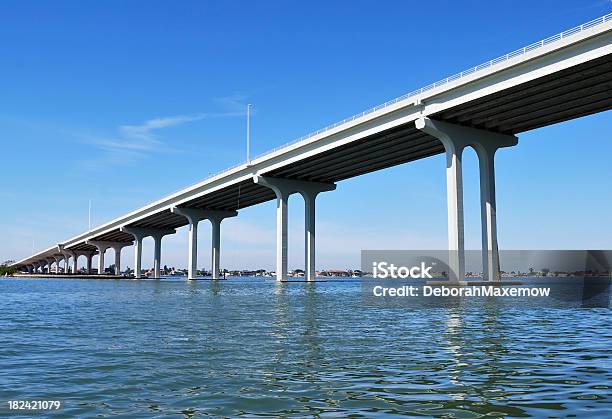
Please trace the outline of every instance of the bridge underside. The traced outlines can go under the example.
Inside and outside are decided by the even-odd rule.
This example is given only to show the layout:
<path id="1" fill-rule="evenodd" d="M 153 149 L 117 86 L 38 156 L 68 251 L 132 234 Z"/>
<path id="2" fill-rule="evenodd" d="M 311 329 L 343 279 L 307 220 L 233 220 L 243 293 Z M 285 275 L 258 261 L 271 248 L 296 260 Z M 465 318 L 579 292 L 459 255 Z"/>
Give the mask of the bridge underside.
<path id="1" fill-rule="evenodd" d="M 443 111 L 430 117 L 434 119 L 501 133 L 515 134 L 572 119 L 612 109 L 612 54 L 538 79 Z M 323 182 L 334 182 L 442 153 L 445 149 L 438 139 L 416 129 L 413 122 L 321 153 L 314 156 L 269 172 L 266 176 Z M 207 209 L 236 210 L 275 199 L 275 194 L 270 189 L 248 180 L 187 202 L 184 206 Z M 171 229 L 187 225 L 187 219 L 168 210 L 131 224 L 138 227 Z M 117 230 L 95 238 L 99 240 L 130 242 L 134 238 L 129 234 Z M 96 250 L 92 245 L 79 244 L 72 248 L 82 250 Z"/>

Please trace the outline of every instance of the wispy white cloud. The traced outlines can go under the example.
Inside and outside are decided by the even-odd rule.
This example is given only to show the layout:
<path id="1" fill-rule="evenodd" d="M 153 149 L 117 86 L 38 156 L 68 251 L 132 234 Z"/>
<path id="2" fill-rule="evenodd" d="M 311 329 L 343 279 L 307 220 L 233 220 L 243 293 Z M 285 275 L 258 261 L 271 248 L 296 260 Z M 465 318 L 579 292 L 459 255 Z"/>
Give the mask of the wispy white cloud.
<path id="1" fill-rule="evenodd" d="M 81 136 L 81 141 L 98 148 L 101 152 L 95 158 L 80 162 L 82 167 L 94 169 L 133 163 L 135 159 L 141 159 L 155 154 L 166 153 L 178 153 L 183 151 L 174 144 L 170 146 L 160 138 L 160 131 L 164 129 L 183 125 L 213 118 L 232 117 L 244 115 L 244 110 L 240 110 L 237 104 L 241 97 L 232 96 L 218 99 L 220 106 L 226 110 L 221 112 L 203 113 L 152 118 L 139 124 L 125 124 L 117 127 L 115 136 L 101 136 L 91 135 Z"/>
<path id="2" fill-rule="evenodd" d="M 246 106 L 248 102 L 248 96 L 243 94 L 235 94 L 233 95 L 214 98 L 214 100 L 222 110 L 223 109 L 228 112 L 236 113 L 240 115 L 244 115 Z"/>

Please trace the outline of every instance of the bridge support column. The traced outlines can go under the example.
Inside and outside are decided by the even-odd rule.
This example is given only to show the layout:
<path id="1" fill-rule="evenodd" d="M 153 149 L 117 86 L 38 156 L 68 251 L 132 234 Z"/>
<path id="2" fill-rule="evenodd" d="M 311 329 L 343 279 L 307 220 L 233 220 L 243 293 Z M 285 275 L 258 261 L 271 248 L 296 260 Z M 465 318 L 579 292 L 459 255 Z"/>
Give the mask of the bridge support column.
<path id="1" fill-rule="evenodd" d="M 91 275 L 92 271 L 92 259 L 96 251 L 77 250 L 72 252 L 77 258 L 80 256 L 85 256 L 87 260 L 86 265 L 86 273 Z"/>
<path id="2" fill-rule="evenodd" d="M 147 237 L 143 229 L 133 228 L 121 227 L 121 232 L 126 232 L 130 234 L 134 237 L 134 249 L 135 253 L 134 260 L 134 279 L 140 279 L 142 276 L 142 242 L 145 237 Z"/>
<path id="3" fill-rule="evenodd" d="M 141 277 L 141 266 L 142 244 L 142 240 L 146 237 L 152 237 L 154 240 L 154 274 L 155 278 L 159 279 L 161 275 L 161 241 L 164 236 L 177 233 L 175 229 L 159 229 L 135 227 L 124 227 L 119 230 L 131 234 L 135 239 L 135 278 L 137 279 Z"/>
<path id="4" fill-rule="evenodd" d="M 63 256 L 59 254 L 58 255 L 54 255 L 53 257 L 55 261 L 56 265 L 56 273 L 59 274 L 60 272 L 60 261 L 64 260 L 63 259 Z"/>
<path id="5" fill-rule="evenodd" d="M 61 267 L 62 271 L 63 274 L 67 274 L 67 263 L 68 265 L 66 254 L 65 256 L 62 252 L 62 255 L 59 260 L 63 262 Z M 58 263 L 58 268 L 60 268 L 59 264 Z"/>
<path id="6" fill-rule="evenodd" d="M 86 243 L 96 247 L 99 255 L 98 264 L 98 274 L 104 274 L 105 270 L 104 255 L 107 249 L 112 248 L 115 250 L 115 270 L 114 274 L 117 275 L 120 270 L 120 252 L 123 247 L 132 245 L 132 241 L 107 241 L 91 240 L 87 240 Z"/>
<path id="7" fill-rule="evenodd" d="M 315 266 L 316 245 L 315 242 L 315 204 L 317 195 L 322 192 L 335 190 L 337 185 L 333 184 L 287 179 L 275 178 L 260 176 L 254 176 L 254 182 L 271 189 L 275 192 L 277 199 L 277 249 L 276 274 L 279 281 L 286 280 L 287 276 L 287 260 L 288 252 L 287 241 L 288 219 L 288 199 L 291 194 L 296 192 L 301 194 L 305 202 L 305 276 L 308 281 L 313 281 L 316 275 Z"/>
<path id="8" fill-rule="evenodd" d="M 107 242 L 87 241 L 87 243 L 96 247 L 98 254 L 98 260 L 97 275 L 105 275 L 105 252 L 110 246 Z"/>
<path id="9" fill-rule="evenodd" d="M 26 268 L 27 268 L 27 272 L 31 274 L 32 272 L 33 274 L 33 266 L 31 265 L 27 265 Z"/>
<path id="10" fill-rule="evenodd" d="M 86 270 L 87 268 L 87 274 L 92 274 L 92 261 L 94 254 L 94 252 L 90 253 L 91 254 L 86 255 L 87 261 Z"/>
<path id="11" fill-rule="evenodd" d="M 126 242 L 118 242 L 110 246 L 114 249 L 115 253 L 115 265 L 114 274 L 118 276 L 119 275 L 121 274 L 121 252 L 124 247 L 132 245 L 132 242 L 124 243 Z"/>
<path id="12" fill-rule="evenodd" d="M 48 265 L 48 271 L 51 275 L 52 271 L 52 267 L 55 262 L 55 259 L 53 257 L 49 257 L 48 259 L 47 257 Z"/>
<path id="13" fill-rule="evenodd" d="M 135 241 L 134 248 L 135 251 L 134 272 L 135 279 L 140 279 L 142 274 L 142 243 L 143 237 L 135 237 Z"/>
<path id="14" fill-rule="evenodd" d="M 481 207 L 482 242 L 482 253 L 483 275 L 487 281 L 500 280 L 499 254 L 497 237 L 495 194 L 494 157 L 496 149 L 518 145 L 518 138 L 512 135 L 507 135 L 433 120 L 425 117 L 416 121 L 417 128 L 439 139 L 446 149 L 447 173 L 448 223 L 449 235 L 449 262 L 451 269 L 451 280 L 464 280 L 465 274 L 464 224 L 463 215 L 463 196 L 461 159 L 463 150 L 467 147 L 474 147 L 479 160 Z"/>
<path id="15" fill-rule="evenodd" d="M 216 211 L 210 210 L 207 218 L 210 222 L 212 227 L 211 232 L 212 239 L 211 240 L 211 257 L 212 279 L 220 279 L 220 241 L 221 222 L 226 218 L 237 216 L 237 211 Z"/>
<path id="16" fill-rule="evenodd" d="M 72 266 L 72 272 L 73 274 L 77 274 L 78 272 L 78 259 L 79 255 L 78 253 L 73 251 L 72 254 L 72 261 L 73 259 Z"/>
<path id="17" fill-rule="evenodd" d="M 153 235 L 154 243 L 154 278 L 158 280 L 161 276 L 161 241 L 164 235 Z"/>
<path id="18" fill-rule="evenodd" d="M 171 212 L 184 216 L 189 221 L 189 248 L 188 279 L 196 279 L 197 275 L 197 233 L 198 223 L 206 218 L 211 222 L 212 228 L 212 250 L 211 254 L 212 261 L 211 265 L 212 271 L 212 279 L 219 279 L 220 263 L 220 227 L 221 221 L 225 218 L 237 216 L 237 211 L 212 210 L 193 208 L 172 207 Z"/>
<path id="19" fill-rule="evenodd" d="M 39 264 L 37 262 L 33 262 L 32 264 L 33 268 L 33 273 L 39 273 L 37 272 L 38 270 Z"/>

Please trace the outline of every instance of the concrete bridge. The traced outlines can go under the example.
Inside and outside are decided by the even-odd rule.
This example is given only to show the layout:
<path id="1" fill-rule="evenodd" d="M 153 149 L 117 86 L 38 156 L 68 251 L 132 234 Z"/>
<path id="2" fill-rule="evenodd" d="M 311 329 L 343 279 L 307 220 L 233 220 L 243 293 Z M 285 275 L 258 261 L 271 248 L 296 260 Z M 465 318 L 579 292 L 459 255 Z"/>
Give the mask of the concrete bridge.
<path id="1" fill-rule="evenodd" d="M 134 246 L 135 277 L 140 278 L 143 237 L 154 237 L 155 277 L 160 275 L 163 236 L 176 233 L 178 227 L 189 225 L 188 263 L 190 280 L 196 278 L 198 222 L 208 220 L 212 225 L 212 268 L 214 278 L 219 278 L 221 225 L 223 219 L 236 216 L 240 209 L 275 199 L 277 226 L 276 272 L 278 281 L 287 276 L 287 225 L 288 197 L 294 193 L 301 194 L 305 203 L 305 270 L 308 281 L 315 278 L 315 210 L 318 194 L 335 190 L 338 181 L 442 153 L 446 154 L 449 247 L 455 279 L 462 280 L 464 275 L 464 237 L 462 171 L 462 152 L 467 146 L 475 149 L 479 160 L 482 230 L 483 270 L 488 280 L 498 280 L 499 262 L 497 244 L 494 157 L 498 149 L 515 146 L 518 142 L 517 133 L 612 109 L 612 13 L 602 17 L 495 59 L 385 103 L 213 176 L 141 208 L 21 260 L 13 265 L 25 272 L 44 272 L 63 261 L 66 270 L 71 259 L 71 272 L 77 272 L 79 256 L 85 256 L 88 273 L 92 271 L 92 256 L 99 254 L 98 272 L 104 272 L 106 249 L 115 249 L 115 265 L 120 272 L 120 250 L 126 246 Z"/>

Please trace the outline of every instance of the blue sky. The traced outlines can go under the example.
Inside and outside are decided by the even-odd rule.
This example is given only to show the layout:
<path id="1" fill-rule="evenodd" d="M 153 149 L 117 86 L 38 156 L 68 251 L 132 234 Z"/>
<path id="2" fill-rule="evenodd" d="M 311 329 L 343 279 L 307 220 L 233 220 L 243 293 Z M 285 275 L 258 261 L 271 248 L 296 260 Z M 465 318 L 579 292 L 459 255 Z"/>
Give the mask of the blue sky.
<path id="1" fill-rule="evenodd" d="M 0 219 L 0 259 L 19 259 L 44 248 L 86 230 L 89 198 L 93 201 L 93 224 L 102 223 L 244 160 L 245 103 L 253 103 L 252 146 L 254 155 L 439 79 L 612 11 L 612 1 L 438 1 L 418 2 L 396 1 L 305 2 L 285 1 L 129 1 L 84 1 L 28 2 L 4 0 L 0 5 L 0 139 L 3 155 Z M 610 137 L 610 112 L 522 134 L 517 148 L 499 151 L 497 162 L 499 246 L 507 249 L 612 248 Z M 446 211 L 444 165 L 442 155 L 342 182 L 336 191 L 322 195 L 318 201 L 318 268 L 342 268 L 359 266 L 359 249 L 443 248 L 446 244 Z M 274 202 L 243 210 L 238 218 L 225 221 L 222 230 L 222 264 L 226 267 L 273 268 L 274 258 Z M 465 156 L 466 247 L 479 249 L 480 239 L 477 163 L 473 151 Z M 303 204 L 298 196 L 290 199 L 290 269 L 303 266 Z M 186 266 L 186 231 L 164 239 L 163 264 Z M 200 232 L 200 266 L 209 267 L 209 226 L 203 223 Z M 151 264 L 152 242 L 145 241 L 144 266 Z M 131 247 L 123 250 L 125 263 L 131 266 Z"/>

